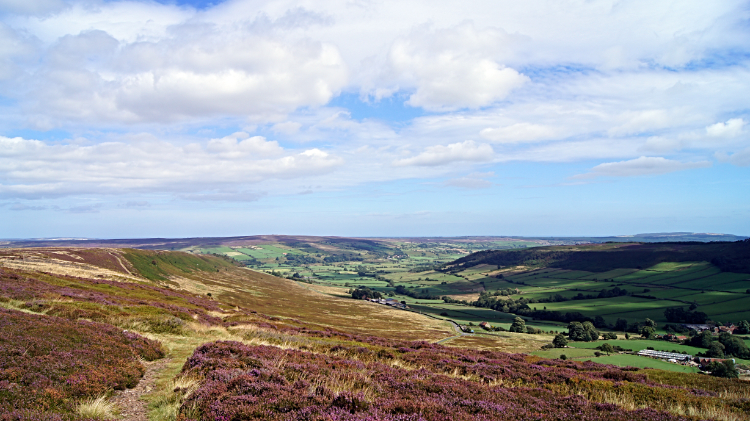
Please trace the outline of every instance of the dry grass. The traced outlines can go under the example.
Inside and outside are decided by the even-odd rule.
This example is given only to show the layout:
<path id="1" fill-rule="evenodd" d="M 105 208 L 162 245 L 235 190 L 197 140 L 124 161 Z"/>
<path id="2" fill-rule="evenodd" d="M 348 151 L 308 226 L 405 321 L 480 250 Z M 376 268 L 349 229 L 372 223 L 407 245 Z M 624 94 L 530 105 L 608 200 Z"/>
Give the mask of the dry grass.
<path id="1" fill-rule="evenodd" d="M 463 336 L 448 341 L 443 345 L 458 347 L 515 353 L 529 353 L 537 350 L 543 345 L 552 341 L 553 337 L 548 335 L 534 335 L 505 332 L 499 335 L 485 335 Z"/>
<path id="2" fill-rule="evenodd" d="M 452 328 L 444 322 L 413 313 L 359 300 L 333 296 L 308 288 L 293 281 L 241 268 L 237 268 L 215 273 L 201 273 L 200 278 L 192 279 L 186 277 L 175 280 L 181 287 L 189 291 L 204 294 L 211 291 L 213 297 L 230 305 L 255 310 L 263 314 L 296 319 L 319 326 L 332 327 L 350 332 L 403 340 L 437 340 L 453 335 Z"/>
<path id="3" fill-rule="evenodd" d="M 103 395 L 95 399 L 91 399 L 81 402 L 77 409 L 77 413 L 83 418 L 103 420 L 107 420 L 116 418 L 118 412 L 115 404 L 107 400 L 107 396 Z"/>
<path id="4" fill-rule="evenodd" d="M 662 409 L 675 414 L 685 416 L 694 417 L 698 419 L 707 419 L 725 421 L 746 421 L 750 418 L 750 414 L 741 414 L 733 411 L 723 406 L 710 406 L 698 407 L 677 403 L 667 405 Z M 629 394 L 620 392 L 604 391 L 580 391 L 575 392 L 589 400 L 606 403 L 615 404 L 628 410 L 632 410 L 646 408 L 647 406 L 639 403 Z"/>
<path id="5" fill-rule="evenodd" d="M 352 296 L 346 292 L 351 288 L 342 287 L 338 287 L 315 284 L 304 285 L 308 287 L 308 288 L 318 292 L 332 296 L 338 297 L 342 297 L 347 298 Z"/>
<path id="6" fill-rule="evenodd" d="M 123 268 L 127 274 L 81 262 L 74 262 L 53 258 L 46 253 L 51 250 L 43 249 L 4 249 L 0 259 L 0 266 L 21 270 L 45 272 L 58 275 L 92 278 L 102 278 L 111 280 L 131 282 L 140 282 L 144 280 L 132 275 L 124 264 Z M 82 260 L 80 257 L 60 249 L 54 249 L 54 254 L 60 254 Z M 110 252 L 120 261 L 114 249 Z"/>

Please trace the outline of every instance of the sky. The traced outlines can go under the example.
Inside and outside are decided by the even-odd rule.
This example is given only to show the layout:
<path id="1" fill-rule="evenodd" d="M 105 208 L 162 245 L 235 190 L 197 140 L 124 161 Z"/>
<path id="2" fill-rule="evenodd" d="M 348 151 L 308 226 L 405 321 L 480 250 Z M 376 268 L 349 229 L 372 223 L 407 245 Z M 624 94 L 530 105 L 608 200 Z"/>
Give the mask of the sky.
<path id="1" fill-rule="evenodd" d="M 727 233 L 750 236 L 750 1 L 531 0 L 417 1 L 347 0 L 107 1 L 93 0 L 0 0 L 0 238 L 80 237 L 121 238 L 292 234 L 358 236 L 448 236 L 471 235 L 548 236 L 597 236 L 674 231 Z"/>

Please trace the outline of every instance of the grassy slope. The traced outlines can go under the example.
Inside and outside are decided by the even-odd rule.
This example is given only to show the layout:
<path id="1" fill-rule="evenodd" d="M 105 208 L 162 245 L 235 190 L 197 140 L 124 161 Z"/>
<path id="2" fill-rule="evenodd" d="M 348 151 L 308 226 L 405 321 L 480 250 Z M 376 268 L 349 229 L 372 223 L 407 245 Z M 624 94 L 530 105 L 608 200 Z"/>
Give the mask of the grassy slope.
<path id="1" fill-rule="evenodd" d="M 731 243 L 614 243 L 599 245 L 543 247 L 521 250 L 506 250 L 478 252 L 450 263 L 447 267 L 470 267 L 482 264 L 505 266 L 529 265 L 543 267 L 554 267 L 566 269 L 602 272 L 620 268 L 641 268 L 654 266 L 663 262 L 687 262 L 708 261 L 719 267 L 722 271 L 733 272 L 750 273 L 750 239 Z"/>
<path id="2" fill-rule="evenodd" d="M 182 363 L 197 346 L 206 341 L 221 339 L 315 350 L 322 343 L 356 345 L 360 339 L 326 335 L 309 338 L 304 329 L 322 329 L 332 327 L 385 339 L 436 339 L 454 335 L 451 326 L 425 317 L 380 306 L 336 297 L 308 289 L 293 282 L 235 267 L 220 258 L 167 253 L 123 251 L 130 254 L 131 271 L 149 274 L 162 287 L 136 283 L 112 284 L 95 279 L 84 279 L 11 270 L 23 279 L 33 278 L 60 293 L 59 287 L 85 293 L 107 295 L 112 303 L 94 301 L 97 310 L 115 324 L 121 321 L 117 308 L 127 308 L 131 313 L 130 323 L 140 314 L 145 319 L 151 316 L 149 308 L 161 305 L 185 308 L 170 314 L 178 318 L 183 313 L 190 315 L 175 329 L 169 329 L 170 319 L 159 319 L 167 323 L 167 328 L 161 331 L 160 324 L 143 323 L 135 326 L 151 338 L 161 340 L 173 360 L 161 377 L 158 390 L 149 396 L 156 419 L 173 419 L 181 396 L 174 379 Z M 72 298 L 57 302 L 48 289 L 40 288 L 29 292 L 32 296 L 1 299 L 3 306 L 50 314 L 56 305 L 89 309 L 92 300 Z M 515 340 L 524 341 L 528 335 L 511 335 L 506 336 L 478 336 L 453 339 L 450 345 L 498 349 Z M 151 302 L 151 305 L 127 305 L 129 299 Z M 60 316 L 76 318 L 76 313 L 64 312 Z M 202 323 L 191 322 L 195 315 Z M 213 299 L 207 299 L 206 293 L 212 293 Z M 359 342 L 360 346 L 372 346 L 365 342 Z M 276 316 L 269 319 L 260 313 Z"/>
<path id="3" fill-rule="evenodd" d="M 124 249 L 123 255 L 140 275 L 152 281 L 166 281 L 171 276 L 184 276 L 198 271 L 207 272 L 214 272 L 228 269 L 234 266 L 229 260 L 210 256 L 203 256 L 180 252 L 168 252 L 152 251 L 132 249 Z"/>

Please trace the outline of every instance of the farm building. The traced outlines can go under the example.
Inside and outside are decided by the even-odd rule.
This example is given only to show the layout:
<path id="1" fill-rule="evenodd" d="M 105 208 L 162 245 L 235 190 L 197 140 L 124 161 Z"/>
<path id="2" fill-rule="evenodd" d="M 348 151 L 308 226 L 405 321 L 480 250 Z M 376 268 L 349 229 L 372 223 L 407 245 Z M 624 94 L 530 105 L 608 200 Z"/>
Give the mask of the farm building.
<path id="1" fill-rule="evenodd" d="M 705 330 L 710 330 L 714 327 L 713 326 L 706 324 L 682 324 L 682 326 L 688 329 L 698 331 L 696 332 L 701 332 Z"/>
<path id="2" fill-rule="evenodd" d="M 681 361 L 687 362 L 692 360 L 692 355 L 686 354 L 677 353 L 660 351 L 652 350 L 645 349 L 638 352 L 638 355 L 644 356 L 661 359 Z"/>
<path id="3" fill-rule="evenodd" d="M 491 327 L 490 323 L 484 321 L 480 323 L 479 326 L 480 327 L 484 329 L 490 329 Z"/>
<path id="4" fill-rule="evenodd" d="M 732 334 L 733 334 L 737 326 L 733 325 L 727 326 L 721 326 L 716 330 L 714 331 L 717 333 L 726 332 Z"/>

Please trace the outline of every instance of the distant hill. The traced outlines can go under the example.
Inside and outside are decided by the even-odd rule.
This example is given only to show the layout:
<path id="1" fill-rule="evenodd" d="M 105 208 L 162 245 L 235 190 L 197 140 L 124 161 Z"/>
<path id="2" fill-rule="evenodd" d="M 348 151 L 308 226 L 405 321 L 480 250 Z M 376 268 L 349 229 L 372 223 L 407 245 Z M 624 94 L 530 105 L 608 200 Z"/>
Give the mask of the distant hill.
<path id="1" fill-rule="evenodd" d="M 288 235 L 262 235 L 218 237 L 158 238 L 124 239 L 49 238 L 37 239 L 16 239 L 0 240 L 0 247 L 108 247 L 162 250 L 183 250 L 193 248 L 207 248 L 225 246 L 243 246 L 265 244 L 282 244 L 297 248 L 326 248 L 326 245 L 353 250 L 394 252 L 392 243 L 405 241 L 421 243 L 451 243 L 455 244 L 480 243 L 498 241 L 522 241 L 530 246 L 545 245 L 568 245 L 613 242 L 639 242 L 643 243 L 662 242 L 723 242 L 744 240 L 749 237 L 726 234 L 676 232 L 672 233 L 654 233 L 601 237 L 545 237 L 479 236 L 435 237 L 351 237 Z"/>
<path id="2" fill-rule="evenodd" d="M 166 238 L 120 239 L 73 239 L 67 238 L 7 240 L 0 243 L 0 247 L 109 247 L 160 250 L 182 250 L 192 248 L 206 248 L 224 246 L 243 246 L 275 243 L 304 248 L 311 246 L 328 244 L 351 249 L 370 250 L 389 248 L 380 241 L 370 239 L 352 238 L 329 236 L 262 235 L 252 236 L 214 237 Z"/>
<path id="3" fill-rule="evenodd" d="M 598 237 L 532 237 L 528 239 L 547 241 L 554 243 L 562 243 L 566 244 L 579 243 L 630 242 L 718 242 L 730 242 L 742 240 L 749 238 L 744 236 L 739 236 L 731 234 L 707 233 L 677 232 L 669 233 L 646 233 L 631 235 L 625 235 Z"/>
<path id="4" fill-rule="evenodd" d="M 597 272 L 602 272 L 618 268 L 645 268 L 664 262 L 709 261 L 724 272 L 750 273 L 750 239 L 740 241 L 704 243 L 696 242 L 640 243 L 612 243 L 596 245 L 572 246 L 557 246 L 539 247 L 516 250 L 490 250 L 474 253 L 446 264 L 445 268 L 452 271 L 464 269 L 482 264 L 495 265 L 502 267 L 523 265 L 527 266 L 550 267 Z"/>

